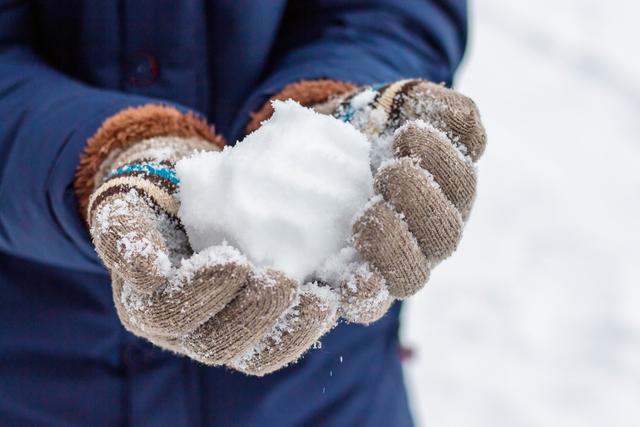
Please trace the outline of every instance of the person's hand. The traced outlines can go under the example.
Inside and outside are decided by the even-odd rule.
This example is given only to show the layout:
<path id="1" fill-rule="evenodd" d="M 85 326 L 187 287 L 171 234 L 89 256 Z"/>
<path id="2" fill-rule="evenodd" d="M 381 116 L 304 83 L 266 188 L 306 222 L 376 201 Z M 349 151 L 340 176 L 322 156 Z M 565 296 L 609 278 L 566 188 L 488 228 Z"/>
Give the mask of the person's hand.
<path id="1" fill-rule="evenodd" d="M 262 375 L 280 368 L 295 360 L 333 326 L 337 317 L 334 293 L 315 284 L 300 285 L 280 272 L 256 269 L 233 247 L 222 245 L 193 254 L 185 232 L 177 216 L 179 183 L 173 167 L 179 159 L 198 151 L 219 149 L 220 141 L 200 120 L 166 107 L 146 106 L 120 113 L 107 121 L 89 143 L 78 172 L 76 186 L 97 253 L 111 273 L 114 302 L 120 319 L 127 329 L 159 346 L 211 365 L 225 365 L 249 374 Z"/>
<path id="2" fill-rule="evenodd" d="M 341 296 L 340 315 L 351 322 L 372 323 L 385 313 L 393 300 L 411 296 L 427 282 L 431 268 L 455 250 L 474 201 L 476 186 L 475 163 L 484 151 L 486 136 L 478 111 L 472 100 L 444 86 L 421 80 L 404 80 L 385 85 L 358 87 L 349 83 L 330 80 L 315 80 L 292 83 L 271 99 L 293 99 L 304 105 L 352 124 L 366 135 L 372 143 L 371 160 L 375 178 L 376 195 L 355 222 L 353 228 L 353 248 L 345 248 L 345 258 L 351 260 L 341 276 L 331 278 L 340 282 Z M 247 127 L 248 132 L 257 128 L 273 111 L 269 102 L 253 115 Z"/>
<path id="3" fill-rule="evenodd" d="M 353 222 L 352 247 L 345 248 L 337 258 L 344 267 L 340 274 L 331 273 L 327 279 L 340 289 L 340 316 L 351 322 L 369 324 L 384 315 L 393 301 L 411 296 L 426 284 L 432 268 L 455 250 L 474 201 L 476 186 L 475 163 L 483 153 L 486 143 L 486 135 L 477 109 L 472 100 L 446 87 L 423 80 L 404 80 L 384 85 L 358 87 L 350 83 L 331 80 L 293 82 L 272 98 L 280 100 L 293 99 L 308 107 L 350 123 L 366 135 L 372 144 L 371 159 L 376 194 Z M 253 113 L 245 131 L 252 132 L 274 112 L 268 101 L 259 111 Z"/>
<path id="4" fill-rule="evenodd" d="M 353 270 L 367 273 L 353 276 L 344 280 L 341 314 L 352 321 L 367 323 L 381 316 L 389 304 L 388 299 L 402 299 L 412 295 L 427 283 L 431 269 L 455 250 L 474 201 L 476 186 L 475 164 L 485 149 L 486 135 L 477 109 L 472 100 L 444 86 L 421 80 L 406 80 L 378 87 L 363 87 L 315 106 L 319 110 L 351 123 L 368 136 L 372 144 L 375 196 L 353 225 L 353 244 L 362 259 L 361 265 Z"/>

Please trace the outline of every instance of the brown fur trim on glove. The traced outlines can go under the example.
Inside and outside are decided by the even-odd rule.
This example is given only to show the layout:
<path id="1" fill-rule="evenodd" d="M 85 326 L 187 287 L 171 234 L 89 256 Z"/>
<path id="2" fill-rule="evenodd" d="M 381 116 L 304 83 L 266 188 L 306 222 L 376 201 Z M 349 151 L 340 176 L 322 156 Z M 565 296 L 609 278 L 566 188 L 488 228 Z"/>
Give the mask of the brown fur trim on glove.
<path id="1" fill-rule="evenodd" d="M 259 128 L 262 122 L 270 118 L 273 113 L 273 108 L 270 101 L 292 99 L 305 106 L 308 106 L 324 102 L 333 96 L 340 95 L 354 90 L 358 87 L 352 83 L 326 79 L 319 80 L 304 80 L 287 85 L 281 92 L 272 97 L 263 105 L 259 111 L 250 113 L 251 118 L 245 129 L 246 133 L 250 133 Z"/>
<path id="2" fill-rule="evenodd" d="M 85 217 L 89 198 L 95 186 L 95 178 L 103 161 L 116 149 L 122 150 L 135 143 L 146 139 L 161 136 L 172 136 L 184 138 L 198 138 L 206 140 L 219 147 L 224 147 L 225 142 L 223 137 L 215 134 L 214 129 L 203 120 L 192 113 L 184 114 L 172 107 L 150 104 L 139 107 L 130 107 L 106 119 L 94 135 L 88 140 L 77 167 L 74 179 L 74 188 L 79 201 L 80 212 Z"/>

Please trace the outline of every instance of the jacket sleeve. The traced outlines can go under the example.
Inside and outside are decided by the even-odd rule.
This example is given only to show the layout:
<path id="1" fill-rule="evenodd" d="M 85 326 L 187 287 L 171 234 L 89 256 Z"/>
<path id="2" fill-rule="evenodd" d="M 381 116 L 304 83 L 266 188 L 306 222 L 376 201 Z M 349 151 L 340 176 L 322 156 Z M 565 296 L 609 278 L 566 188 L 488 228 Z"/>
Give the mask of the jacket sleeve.
<path id="1" fill-rule="evenodd" d="M 262 80 L 246 101 L 232 129 L 232 135 L 241 135 L 250 113 L 258 110 L 269 97 L 281 91 L 287 84 L 302 80 L 329 79 L 364 84 L 382 83 L 405 78 L 422 78 L 451 85 L 453 74 L 463 56 L 467 34 L 466 17 L 466 0 L 312 0 L 308 1 L 291 1 L 284 16 L 276 46 Z"/>
<path id="2" fill-rule="evenodd" d="M 78 213 L 77 202 L 72 186 L 74 172 L 85 143 L 106 118 L 127 107 L 157 102 L 146 98 L 92 88 L 57 71 L 46 63 L 36 54 L 32 44 L 33 18 L 28 1 L 0 1 L 0 253 L 70 269 L 97 272 L 105 271 L 94 252 L 84 223 Z"/>

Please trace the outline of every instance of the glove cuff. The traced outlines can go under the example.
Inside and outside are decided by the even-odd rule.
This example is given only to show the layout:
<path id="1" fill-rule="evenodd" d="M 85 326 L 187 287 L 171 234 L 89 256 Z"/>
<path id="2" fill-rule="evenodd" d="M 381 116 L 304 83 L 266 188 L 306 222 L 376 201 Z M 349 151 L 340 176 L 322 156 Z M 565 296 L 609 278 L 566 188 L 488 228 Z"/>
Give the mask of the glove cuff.
<path id="1" fill-rule="evenodd" d="M 273 113 L 273 109 L 271 103 L 274 100 L 283 100 L 292 99 L 304 106 L 311 106 L 317 104 L 323 103 L 335 96 L 341 95 L 355 90 L 358 87 L 352 83 L 327 79 L 322 79 L 318 80 L 304 80 L 287 85 L 283 90 L 271 98 L 256 112 L 250 113 L 251 118 L 245 129 L 246 133 L 250 133 L 258 129 L 263 121 L 269 119 Z"/>
<path id="2" fill-rule="evenodd" d="M 139 107 L 133 107 L 123 110 L 107 119 L 92 137 L 88 140 L 76 170 L 74 181 L 74 189 L 78 198 L 81 215 L 86 219 L 88 205 L 91 194 L 99 182 L 100 172 L 104 170 L 103 163 L 111 156 L 114 151 L 121 151 L 139 142 L 149 138 L 170 136 L 181 138 L 196 138 L 207 141 L 216 146 L 223 147 L 225 143 L 223 137 L 215 134 L 214 130 L 203 120 L 192 113 L 183 114 L 173 107 L 158 105 L 149 104 Z"/>

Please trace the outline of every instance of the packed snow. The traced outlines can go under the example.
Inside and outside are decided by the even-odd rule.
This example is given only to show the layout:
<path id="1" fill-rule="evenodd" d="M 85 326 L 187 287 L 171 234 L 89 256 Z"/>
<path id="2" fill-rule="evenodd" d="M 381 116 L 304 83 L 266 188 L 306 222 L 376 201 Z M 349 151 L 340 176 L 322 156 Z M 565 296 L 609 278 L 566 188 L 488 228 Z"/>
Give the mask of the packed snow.
<path id="1" fill-rule="evenodd" d="M 222 152 L 203 152 L 178 162 L 176 170 L 181 183 L 179 216 L 184 224 L 194 250 L 200 250 L 226 241 L 241 250 L 256 266 L 276 268 L 301 281 L 311 276 L 324 265 L 327 259 L 347 245 L 353 216 L 364 206 L 373 192 L 368 143 L 366 137 L 349 124 L 306 108 L 291 100 L 274 102 L 274 115 L 257 130 L 233 147 L 226 147 Z"/>

